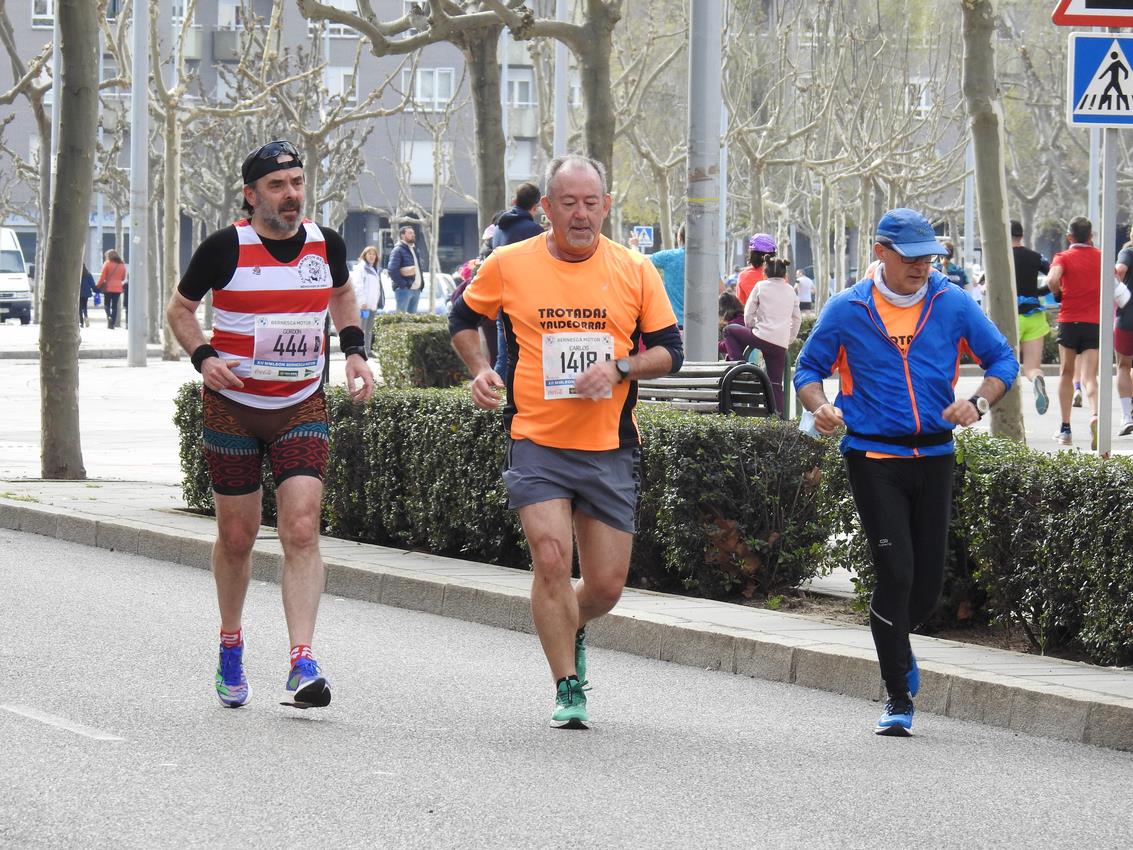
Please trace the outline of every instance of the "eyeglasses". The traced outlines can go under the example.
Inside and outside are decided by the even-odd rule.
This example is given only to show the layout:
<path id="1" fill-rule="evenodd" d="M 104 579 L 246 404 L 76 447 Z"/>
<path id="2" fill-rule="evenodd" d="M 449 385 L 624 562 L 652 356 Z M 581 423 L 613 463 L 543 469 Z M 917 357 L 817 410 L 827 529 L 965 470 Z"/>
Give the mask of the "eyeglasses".
<path id="1" fill-rule="evenodd" d="M 276 140 L 268 143 L 261 147 L 256 155 L 256 159 L 275 159 L 282 155 L 289 155 L 299 160 L 299 153 L 294 144 L 289 141 L 283 140 Z"/>
<path id="2" fill-rule="evenodd" d="M 902 264 L 907 265 L 915 265 L 923 263 L 931 263 L 935 261 L 939 255 L 934 254 L 911 257 L 906 256 L 895 250 L 891 240 L 879 238 L 874 241 L 897 254 Z"/>

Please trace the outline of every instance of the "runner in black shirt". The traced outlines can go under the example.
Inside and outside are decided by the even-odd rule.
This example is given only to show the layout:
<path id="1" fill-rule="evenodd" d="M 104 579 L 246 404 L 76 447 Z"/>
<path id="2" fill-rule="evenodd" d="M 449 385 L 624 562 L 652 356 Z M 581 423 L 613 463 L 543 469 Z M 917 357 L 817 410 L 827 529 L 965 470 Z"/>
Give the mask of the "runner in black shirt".
<path id="1" fill-rule="evenodd" d="M 1044 338 L 1051 332 L 1040 298 L 1050 291 L 1045 285 L 1039 287 L 1038 274 L 1050 272 L 1049 261 L 1040 254 L 1022 245 L 1023 229 L 1020 222 L 1012 220 L 1010 224 L 1012 240 L 1019 319 L 1019 331 L 1020 355 L 1023 376 L 1032 381 L 1036 410 L 1040 415 L 1045 413 L 1049 405 L 1041 364 Z"/>

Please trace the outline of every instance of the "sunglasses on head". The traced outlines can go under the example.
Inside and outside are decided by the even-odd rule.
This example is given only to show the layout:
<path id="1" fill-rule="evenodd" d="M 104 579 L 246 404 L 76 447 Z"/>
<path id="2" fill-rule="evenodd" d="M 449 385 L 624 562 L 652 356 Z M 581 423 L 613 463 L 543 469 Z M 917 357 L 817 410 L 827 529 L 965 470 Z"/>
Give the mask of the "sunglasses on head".
<path id="1" fill-rule="evenodd" d="M 256 159 L 275 159 L 282 155 L 289 155 L 299 159 L 299 152 L 293 143 L 285 140 L 271 141 L 260 148 L 256 155 Z"/>
<path id="2" fill-rule="evenodd" d="M 921 263 L 932 263 L 939 255 L 933 254 L 911 257 L 903 255 L 894 249 L 892 241 L 886 238 L 877 238 L 876 242 L 884 247 L 894 251 L 899 257 L 902 264 L 909 265 L 915 265 Z"/>

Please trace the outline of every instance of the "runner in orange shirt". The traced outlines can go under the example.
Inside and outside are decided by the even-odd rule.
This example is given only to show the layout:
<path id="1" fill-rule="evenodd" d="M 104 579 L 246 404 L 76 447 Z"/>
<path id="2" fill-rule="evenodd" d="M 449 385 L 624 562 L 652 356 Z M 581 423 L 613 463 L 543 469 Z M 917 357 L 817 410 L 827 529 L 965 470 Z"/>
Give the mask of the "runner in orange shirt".
<path id="1" fill-rule="evenodd" d="M 504 423 L 509 438 L 503 475 L 511 508 L 518 510 L 533 559 L 532 616 L 556 686 L 553 725 L 584 729 L 587 722 L 585 624 L 611 610 L 622 593 L 629 567 L 640 476 L 640 439 L 633 413 L 637 396 L 636 379 L 657 377 L 681 368 L 684 346 L 660 277 L 647 258 L 600 235 L 611 205 L 603 165 L 580 155 L 567 155 L 549 163 L 542 207 L 553 225 L 550 233 L 495 250 L 456 302 L 449 317 L 454 346 L 472 373 L 471 394 L 476 405 L 489 409 L 499 406 L 498 390 L 506 388 Z M 493 317 L 501 313 L 508 347 L 508 375 L 498 376 L 482 353 L 476 327 L 482 317 Z M 577 540 L 582 581 L 572 588 L 573 535 Z"/>

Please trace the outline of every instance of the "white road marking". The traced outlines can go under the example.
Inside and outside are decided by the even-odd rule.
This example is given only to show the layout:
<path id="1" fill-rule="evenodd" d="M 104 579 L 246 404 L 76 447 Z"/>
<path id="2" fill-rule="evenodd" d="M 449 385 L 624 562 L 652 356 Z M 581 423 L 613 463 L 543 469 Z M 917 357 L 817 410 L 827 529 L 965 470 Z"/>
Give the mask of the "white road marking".
<path id="1" fill-rule="evenodd" d="M 8 704 L 0 704 L 0 709 L 52 726 L 66 730 L 96 740 L 115 742 L 123 742 L 125 739 L 104 731 L 91 727 L 76 723 L 67 719 L 27 706 Z"/>

